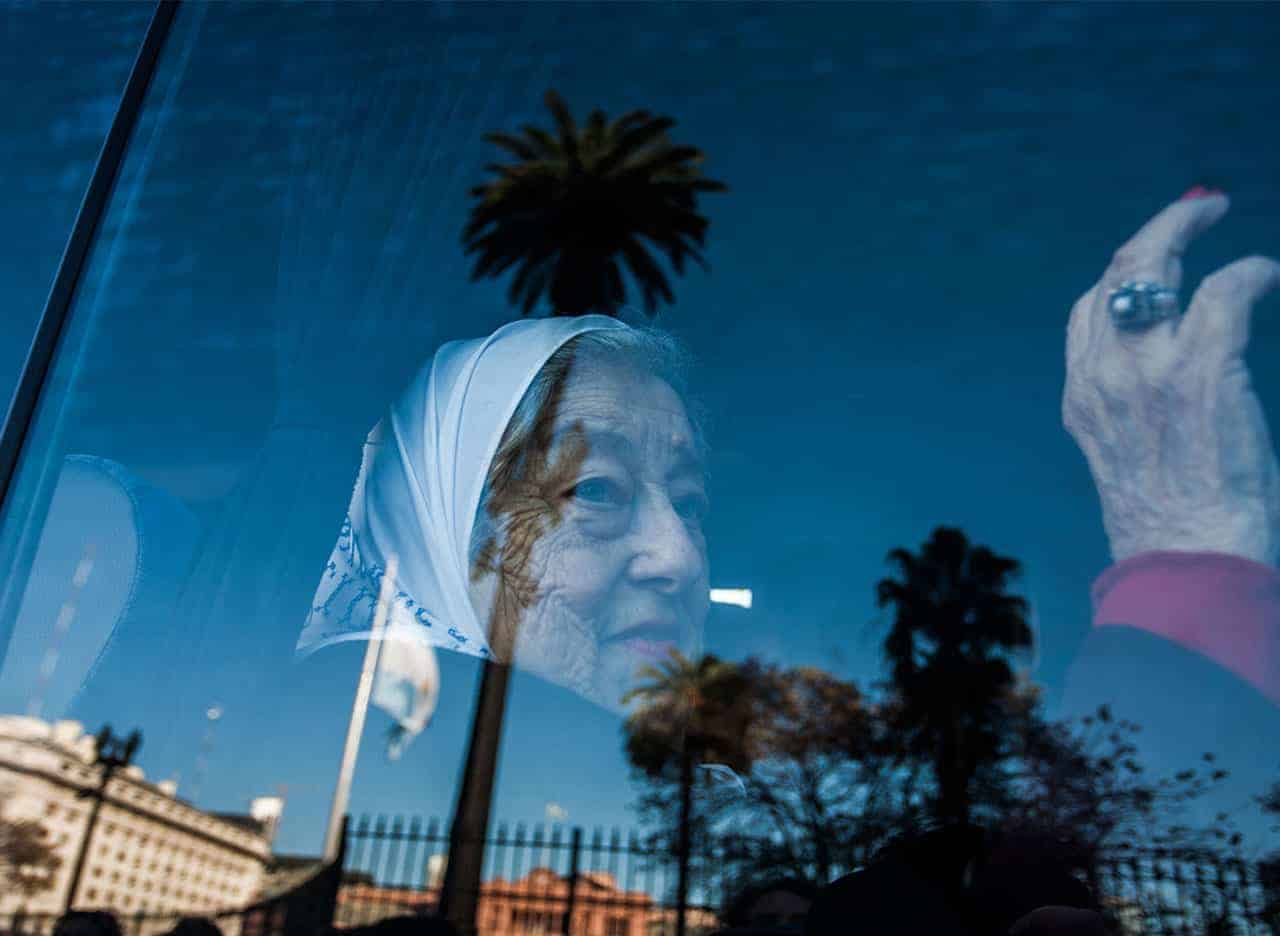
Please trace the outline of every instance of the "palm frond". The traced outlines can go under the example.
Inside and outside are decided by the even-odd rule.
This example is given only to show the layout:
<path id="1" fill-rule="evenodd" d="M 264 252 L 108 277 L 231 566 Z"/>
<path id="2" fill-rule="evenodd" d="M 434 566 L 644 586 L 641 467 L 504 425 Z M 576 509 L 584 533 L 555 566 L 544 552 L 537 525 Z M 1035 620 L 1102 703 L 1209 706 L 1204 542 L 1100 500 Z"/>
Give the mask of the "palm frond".
<path id="1" fill-rule="evenodd" d="M 559 140 L 562 151 L 571 168 L 577 169 L 580 165 L 578 132 L 571 113 L 561 96 L 555 90 L 549 90 L 546 94 L 544 99 L 555 120 L 559 135 Z"/>
<path id="2" fill-rule="evenodd" d="M 709 270 L 701 250 L 709 224 L 695 206 L 698 193 L 727 191 L 726 185 L 703 177 L 699 168 L 706 156 L 694 147 L 673 144 L 666 135 L 676 122 L 639 108 L 611 122 L 601 109 L 592 110 L 580 130 L 563 98 L 553 88 L 543 96 L 554 121 L 553 131 L 526 124 L 520 134 L 488 133 L 484 138 L 516 158 L 516 162 L 492 162 L 483 167 L 492 177 L 469 191 L 475 202 L 461 237 L 466 254 L 477 257 L 470 275 L 473 280 L 517 270 L 507 296 L 528 315 L 543 296 L 550 296 L 555 314 L 580 314 L 591 310 L 612 314 L 627 301 L 627 283 L 621 268 L 625 265 L 642 294 L 646 312 L 653 316 L 660 302 L 675 302 L 667 274 L 640 241 L 647 242 L 682 276 L 689 258 Z"/>
<path id="3" fill-rule="evenodd" d="M 499 132 L 484 133 L 483 139 L 508 151 L 518 158 L 529 161 L 537 160 L 542 155 L 536 147 L 518 137 Z"/>

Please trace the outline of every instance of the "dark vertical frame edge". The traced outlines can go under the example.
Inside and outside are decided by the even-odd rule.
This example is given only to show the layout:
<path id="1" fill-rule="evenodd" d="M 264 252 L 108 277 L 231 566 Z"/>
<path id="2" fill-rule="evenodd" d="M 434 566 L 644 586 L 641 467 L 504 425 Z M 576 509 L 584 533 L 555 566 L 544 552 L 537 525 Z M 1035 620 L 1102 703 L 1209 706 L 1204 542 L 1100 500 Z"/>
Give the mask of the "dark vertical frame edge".
<path id="1" fill-rule="evenodd" d="M 166 40 L 181 0 L 159 0 L 127 81 L 83 199 L 7 409 L 0 435 L 0 517 L 8 506 L 19 459 L 34 422 L 36 409 L 47 381 L 86 262 L 97 235 Z M 0 607 L 0 662 L 5 658 L 16 608 Z M 0 575 L 15 575 L 18 569 L 0 569 Z M 7 596 L 13 592 L 13 582 L 0 591 Z"/>

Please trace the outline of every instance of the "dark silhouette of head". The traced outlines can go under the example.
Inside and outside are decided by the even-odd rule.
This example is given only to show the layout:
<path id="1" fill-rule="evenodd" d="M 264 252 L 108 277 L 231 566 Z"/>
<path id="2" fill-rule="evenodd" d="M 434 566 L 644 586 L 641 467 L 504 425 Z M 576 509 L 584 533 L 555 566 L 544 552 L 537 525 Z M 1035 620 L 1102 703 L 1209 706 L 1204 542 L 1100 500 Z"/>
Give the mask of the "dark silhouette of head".
<path id="1" fill-rule="evenodd" d="M 170 932 L 168 936 L 223 936 L 220 928 L 210 919 L 203 917 L 185 917 L 180 919 Z"/>
<path id="2" fill-rule="evenodd" d="M 104 911 L 72 911 L 60 918 L 54 927 L 53 936 L 122 936 L 120 927 L 114 915 Z"/>
<path id="3" fill-rule="evenodd" d="M 1110 936 L 1112 930 L 1100 913 L 1081 909 L 1057 906 L 1045 906 L 1034 911 L 1016 922 L 1008 931 L 1009 936 Z"/>
<path id="4" fill-rule="evenodd" d="M 774 878 L 750 884 L 741 890 L 728 904 L 725 911 L 725 924 L 736 930 L 749 930 L 765 929 L 800 932 L 804 919 L 818 892 L 818 887 L 803 878 Z"/>
<path id="5" fill-rule="evenodd" d="M 1040 908 L 1055 908 L 1061 911 L 1084 911 L 1096 914 L 1100 908 L 1090 889 L 1078 876 L 1080 865 L 1068 844 L 1050 835 L 1033 832 L 1014 832 L 1001 837 L 974 866 L 968 894 L 974 918 L 985 932 L 1002 934 Z M 1056 914 L 1042 913 L 1033 924 L 1042 927 L 1057 925 L 1054 920 L 1077 920 L 1079 914 L 1060 912 Z M 1025 932 L 1053 932 L 1052 928 L 1032 929 Z"/>
<path id="6" fill-rule="evenodd" d="M 433 915 L 406 915 L 386 919 L 370 925 L 343 931 L 346 936 L 458 936 L 455 927 L 445 918 Z"/>
<path id="7" fill-rule="evenodd" d="M 811 908 L 804 931 L 807 936 L 841 936 L 854 931 L 872 936 L 894 936 L 909 933 L 928 933 L 934 936 L 970 936 L 962 892 L 965 866 L 982 847 L 983 831 L 975 826 L 952 826 L 906 835 L 886 846 L 867 867 L 841 878 L 824 888 Z"/>

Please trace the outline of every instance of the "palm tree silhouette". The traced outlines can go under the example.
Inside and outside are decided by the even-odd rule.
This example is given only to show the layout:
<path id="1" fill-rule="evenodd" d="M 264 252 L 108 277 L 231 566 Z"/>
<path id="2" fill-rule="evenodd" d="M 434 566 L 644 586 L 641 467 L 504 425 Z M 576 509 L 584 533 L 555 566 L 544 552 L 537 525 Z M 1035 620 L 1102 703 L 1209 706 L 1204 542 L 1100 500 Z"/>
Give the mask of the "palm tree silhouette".
<path id="1" fill-rule="evenodd" d="M 1015 674 L 1000 653 L 1030 648 L 1032 641 L 1027 601 L 1006 592 L 1009 582 L 1020 574 L 1020 562 L 969 543 L 962 530 L 938 527 L 918 555 L 901 548 L 891 550 L 886 560 L 896 566 L 899 575 L 877 582 L 877 606 L 894 608 L 894 620 L 883 649 L 891 670 L 890 686 L 900 700 L 907 750 L 932 764 L 938 789 L 934 817 L 945 823 L 967 823 L 971 808 L 970 786 L 975 776 L 999 756 L 1004 703 L 1016 687 Z"/>
<path id="2" fill-rule="evenodd" d="M 694 773 L 698 766 L 717 764 L 739 773 L 749 772 L 753 758 L 750 739 L 753 716 L 750 676 L 741 668 L 707 654 L 693 661 L 675 650 L 660 666 L 646 666 L 636 675 L 643 681 L 623 697 L 624 704 L 638 699 L 640 706 L 627 720 L 627 755 L 632 764 L 655 779 L 676 772 L 680 790 L 678 829 L 677 936 L 684 936 L 691 844 Z"/>
<path id="3" fill-rule="evenodd" d="M 726 185 L 702 177 L 699 167 L 706 157 L 695 147 L 673 145 L 666 134 L 676 121 L 637 109 L 610 123 L 602 111 L 594 109 L 581 132 L 561 97 L 552 89 L 544 98 L 555 119 L 555 134 L 534 126 L 523 127 L 523 137 L 493 132 L 484 138 L 515 155 L 520 162 L 485 166 L 499 177 L 470 191 L 477 200 L 463 235 L 465 253 L 478 255 L 470 280 L 499 275 L 519 264 L 508 291 L 509 301 L 528 316 L 546 293 L 555 315 L 616 314 L 627 298 L 619 261 L 623 260 L 644 294 L 646 314 L 654 315 L 659 297 L 670 303 L 674 300 L 668 279 L 641 241 L 646 240 L 665 253 L 677 273 L 683 274 L 686 257 L 709 269 L 700 251 L 709 222 L 696 209 L 697 192 L 727 192 Z"/>
<path id="4" fill-rule="evenodd" d="M 556 134 L 528 125 L 522 138 L 503 133 L 488 133 L 485 138 L 515 155 L 521 163 L 486 166 L 500 177 L 471 191 L 477 200 L 462 238 L 466 254 L 479 254 L 470 280 L 499 275 L 519 263 L 508 296 L 528 316 L 545 292 L 556 315 L 616 314 L 627 298 L 617 259 L 620 255 L 644 292 L 647 314 L 654 315 L 657 297 L 673 301 L 669 280 L 641 243 L 642 237 L 664 251 L 677 273 L 683 273 L 686 256 L 708 268 L 699 251 L 709 222 L 695 211 L 698 192 L 728 191 L 725 185 L 700 177 L 701 152 L 693 147 L 673 145 L 665 136 L 676 121 L 638 109 L 610 123 L 599 109 L 592 112 L 581 134 L 562 98 L 552 89 L 544 98 L 555 119 Z M 452 822 L 450 850 L 439 910 L 466 936 L 474 931 L 484 849 L 505 711 L 509 666 L 503 662 L 484 661 L 464 771 Z"/>

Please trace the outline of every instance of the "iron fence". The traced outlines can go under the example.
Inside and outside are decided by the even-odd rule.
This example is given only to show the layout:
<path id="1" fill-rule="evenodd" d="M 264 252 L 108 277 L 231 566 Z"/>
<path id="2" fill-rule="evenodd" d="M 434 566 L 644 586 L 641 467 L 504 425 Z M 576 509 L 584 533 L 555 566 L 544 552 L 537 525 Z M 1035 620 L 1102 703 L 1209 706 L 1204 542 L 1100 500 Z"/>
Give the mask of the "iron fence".
<path id="1" fill-rule="evenodd" d="M 571 933 L 580 936 L 656 936 L 675 931 L 676 862 L 655 837 L 597 828 L 589 835 L 581 828 L 503 823 L 485 842 L 482 882 L 477 899 L 477 928 L 480 933 Z M 344 878 L 338 895 L 335 925 L 343 928 L 369 924 L 392 916 L 436 912 L 450 835 L 440 821 L 366 816 L 349 827 Z M 685 916 L 691 936 L 716 928 L 723 895 L 715 881 L 694 879 Z"/>
<path id="2" fill-rule="evenodd" d="M 486 839 L 476 922 L 480 936 L 528 936 L 557 933 L 572 936 L 666 936 L 676 931 L 677 859 L 660 838 L 631 831 L 502 824 Z M 207 915 L 226 936 L 315 936 L 332 926 L 342 930 L 397 916 L 432 914 L 437 910 L 449 843 L 448 829 L 441 821 L 367 816 L 346 826 L 342 860 L 282 894 L 250 907 Z M 1265 887 L 1255 863 L 1214 854 L 1129 849 L 1106 854 L 1084 873 L 1121 933 L 1265 936 L 1280 934 L 1280 900 Z M 717 929 L 726 899 L 761 870 L 775 868 L 776 843 L 740 837 L 718 837 L 696 841 L 686 922 L 691 936 Z M 161 936 L 172 929 L 182 913 L 116 915 L 124 936 Z M 56 914 L 0 915 L 0 936 L 52 936 Z M 832 878 L 854 869 L 834 868 Z"/>
<path id="3" fill-rule="evenodd" d="M 676 858 L 656 837 L 614 830 L 501 824 L 486 840 L 477 916 L 478 933 L 505 936 L 558 933 L 573 936 L 662 936 L 675 931 Z M 1254 863 L 1211 853 L 1120 850 L 1105 854 L 1085 875 L 1120 933 L 1158 936 L 1168 934 L 1280 936 L 1280 920 L 1266 910 L 1268 899 Z M 392 916 L 436 912 L 449 842 L 448 828 L 436 819 L 366 816 L 348 827 L 345 873 L 338 895 L 335 925 L 343 928 L 370 924 Z M 726 899 L 769 863 L 763 857 L 777 852 L 773 842 L 734 836 L 705 840 L 695 849 L 687 923 L 691 934 L 717 929 Z M 835 868 L 832 878 L 855 869 Z"/>
<path id="4" fill-rule="evenodd" d="M 1235 936 L 1269 936 L 1280 933 L 1280 917 L 1270 905 L 1275 897 L 1266 893 L 1256 864 L 1221 855 L 1160 850 L 1125 850 L 1112 851 L 1093 867 L 1089 881 L 1124 934 L 1231 934 Z"/>

